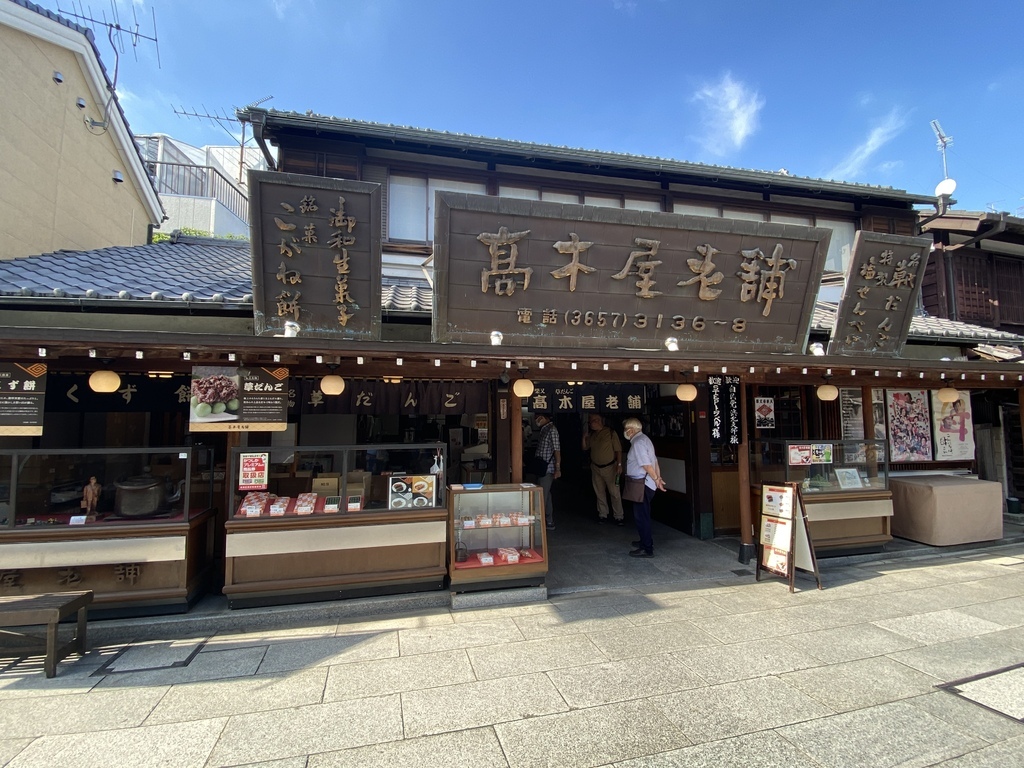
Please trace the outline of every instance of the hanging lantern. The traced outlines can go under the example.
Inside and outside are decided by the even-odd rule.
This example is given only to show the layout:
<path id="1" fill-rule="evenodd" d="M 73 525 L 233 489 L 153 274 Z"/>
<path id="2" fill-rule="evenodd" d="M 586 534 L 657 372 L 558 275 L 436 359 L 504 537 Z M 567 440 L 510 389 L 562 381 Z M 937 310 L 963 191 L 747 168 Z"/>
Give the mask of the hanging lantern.
<path id="1" fill-rule="evenodd" d="M 688 383 L 677 385 L 676 392 L 676 396 L 680 401 L 691 402 L 697 397 L 697 389 L 695 385 Z"/>
<path id="2" fill-rule="evenodd" d="M 955 402 L 960 399 L 960 392 L 955 388 L 949 387 L 945 387 L 937 390 L 937 396 L 940 402 L 948 404 Z"/>
<path id="3" fill-rule="evenodd" d="M 334 374 L 330 374 L 323 377 L 320 382 L 320 388 L 323 394 L 331 396 L 339 395 L 344 391 L 345 385 L 345 381 L 341 376 Z"/>
<path id="4" fill-rule="evenodd" d="M 108 370 L 97 370 L 91 374 L 88 381 L 90 389 L 97 393 L 111 393 L 115 392 L 119 389 L 121 382 L 121 378 L 116 372 Z"/>
<path id="5" fill-rule="evenodd" d="M 835 385 L 829 384 L 824 384 L 817 387 L 816 392 L 818 399 L 822 401 L 835 401 L 839 395 L 839 390 Z"/>
<path id="6" fill-rule="evenodd" d="M 519 379 L 514 382 L 512 387 L 513 393 L 516 397 L 523 398 L 530 397 L 533 393 L 535 388 L 533 382 L 529 379 Z"/>

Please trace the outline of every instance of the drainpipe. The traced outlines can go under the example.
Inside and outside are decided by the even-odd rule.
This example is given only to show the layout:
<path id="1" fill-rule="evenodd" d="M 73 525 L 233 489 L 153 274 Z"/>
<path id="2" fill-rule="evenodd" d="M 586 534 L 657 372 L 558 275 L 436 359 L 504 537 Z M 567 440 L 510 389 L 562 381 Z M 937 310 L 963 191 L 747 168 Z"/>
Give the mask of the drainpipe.
<path id="1" fill-rule="evenodd" d="M 248 115 L 253 131 L 253 136 L 260 148 L 270 170 L 277 170 L 276 164 L 272 154 L 267 146 L 265 134 L 266 112 L 262 110 L 250 110 Z"/>

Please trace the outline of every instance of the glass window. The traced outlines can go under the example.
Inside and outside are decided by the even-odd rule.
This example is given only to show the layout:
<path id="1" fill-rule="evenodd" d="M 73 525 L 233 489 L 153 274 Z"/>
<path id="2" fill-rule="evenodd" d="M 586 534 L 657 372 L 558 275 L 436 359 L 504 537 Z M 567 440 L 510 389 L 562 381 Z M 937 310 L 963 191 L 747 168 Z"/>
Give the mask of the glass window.
<path id="1" fill-rule="evenodd" d="M 819 217 L 816 222 L 817 226 L 833 229 L 825 266 L 825 270 L 845 273 L 850 261 L 856 229 L 855 224 L 850 221 L 832 220 Z"/>
<path id="2" fill-rule="evenodd" d="M 499 186 L 499 196 L 518 199 L 541 200 L 539 190 L 530 188 L 521 187 Z"/>
<path id="3" fill-rule="evenodd" d="M 764 213 L 747 209 L 724 208 L 722 214 L 724 218 L 755 221 L 765 221 L 766 218 Z"/>
<path id="4" fill-rule="evenodd" d="M 579 204 L 579 195 L 575 193 L 569 193 L 545 190 L 542 192 L 541 199 L 549 202 Z"/>
<path id="5" fill-rule="evenodd" d="M 626 197 L 623 208 L 644 211 L 661 211 L 662 208 L 660 200 L 648 199 L 630 198 Z"/>
<path id="6" fill-rule="evenodd" d="M 622 202 L 620 196 L 588 195 L 584 196 L 584 204 L 596 206 L 618 208 L 622 208 Z"/>
<path id="7" fill-rule="evenodd" d="M 711 217 L 720 217 L 720 211 L 718 206 L 697 204 L 685 202 L 674 202 L 673 207 L 673 213 L 696 215 Z"/>
<path id="8" fill-rule="evenodd" d="M 401 240 L 427 241 L 427 204 L 426 200 L 427 182 L 425 178 L 398 176 L 392 175 L 389 180 L 388 219 L 388 239 Z"/>
<path id="9" fill-rule="evenodd" d="M 435 191 L 447 191 L 462 192 L 470 194 L 487 195 L 486 183 L 460 181 L 431 178 L 428 183 L 427 194 L 426 226 L 427 230 L 427 240 L 433 242 Z"/>
<path id="10" fill-rule="evenodd" d="M 813 226 L 814 222 L 813 217 L 788 214 L 775 213 L 771 213 L 770 219 L 773 223 L 792 224 L 807 226 Z"/>

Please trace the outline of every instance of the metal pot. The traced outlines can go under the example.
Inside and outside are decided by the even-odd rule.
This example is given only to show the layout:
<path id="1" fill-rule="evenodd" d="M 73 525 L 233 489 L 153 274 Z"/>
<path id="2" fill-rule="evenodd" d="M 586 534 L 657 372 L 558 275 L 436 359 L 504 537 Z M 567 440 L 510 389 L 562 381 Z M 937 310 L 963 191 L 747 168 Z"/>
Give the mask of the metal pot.
<path id="1" fill-rule="evenodd" d="M 140 517 L 154 514 L 158 512 L 165 496 L 165 483 L 161 478 L 157 478 L 150 475 L 142 475 L 115 482 L 116 489 L 115 506 L 115 514 L 125 517 Z"/>

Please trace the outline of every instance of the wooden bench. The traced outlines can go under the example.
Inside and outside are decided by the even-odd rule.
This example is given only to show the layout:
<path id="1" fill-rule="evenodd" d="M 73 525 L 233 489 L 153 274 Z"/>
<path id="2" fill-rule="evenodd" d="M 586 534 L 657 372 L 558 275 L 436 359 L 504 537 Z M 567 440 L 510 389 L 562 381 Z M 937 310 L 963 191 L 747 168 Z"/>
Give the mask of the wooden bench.
<path id="1" fill-rule="evenodd" d="M 44 671 L 47 678 L 56 676 L 56 664 L 73 652 L 84 654 L 86 650 L 87 610 L 93 599 L 93 591 L 79 591 L 33 595 L 0 597 L 0 628 L 35 626 L 46 626 Z M 59 622 L 78 611 L 77 624 L 72 640 L 57 648 Z M 37 644 L 11 648 L 4 646 L 1 650 L 19 653 L 37 653 L 41 647 Z M 32 636 L 21 632 L 14 632 L 21 637 L 28 638 Z"/>

